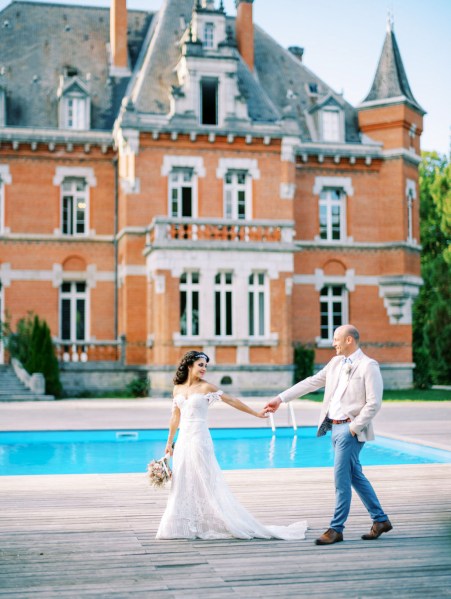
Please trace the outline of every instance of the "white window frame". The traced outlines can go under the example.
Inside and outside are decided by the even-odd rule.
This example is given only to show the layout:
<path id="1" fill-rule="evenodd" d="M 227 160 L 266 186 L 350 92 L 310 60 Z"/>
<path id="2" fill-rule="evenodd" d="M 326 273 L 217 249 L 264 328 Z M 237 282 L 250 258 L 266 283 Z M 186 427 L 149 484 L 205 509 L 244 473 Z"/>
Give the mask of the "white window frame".
<path id="1" fill-rule="evenodd" d="M 9 168 L 9 165 L 4 165 L 0 164 L 0 234 L 5 233 L 5 186 L 12 183 L 12 179 Z"/>
<path id="2" fill-rule="evenodd" d="M 5 317 L 4 292 L 4 286 L 0 278 L 0 326 L 3 326 Z M 0 364 L 4 364 L 4 349 L 3 338 L 0 334 Z M 0 331 L 1 333 L 4 331 Z"/>
<path id="3" fill-rule="evenodd" d="M 199 125 L 202 127 L 209 127 L 214 128 L 220 126 L 221 113 L 220 112 L 220 78 L 217 76 L 203 76 L 199 82 Z M 204 123 L 205 118 L 203 109 L 204 83 L 215 84 L 216 88 L 216 99 L 215 97 L 216 105 L 215 109 L 216 113 L 216 123 Z"/>
<path id="4" fill-rule="evenodd" d="M 413 236 L 413 209 L 414 201 L 416 198 L 416 185 L 414 180 L 408 179 L 406 181 L 406 190 L 407 216 L 407 241 L 411 243 L 415 243 L 416 241 Z"/>
<path id="5" fill-rule="evenodd" d="M 249 337 L 253 339 L 258 338 L 264 338 L 268 337 L 269 331 L 270 316 L 269 311 L 269 289 L 268 278 L 265 272 L 260 271 L 256 271 L 249 274 L 248 285 L 248 329 Z"/>
<path id="6" fill-rule="evenodd" d="M 200 299 L 201 295 L 200 280 L 200 273 L 197 271 L 187 271 L 181 274 L 179 286 L 180 308 L 179 320 L 180 326 L 180 337 L 183 338 L 200 337 Z M 185 311 L 182 315 L 182 293 L 186 293 Z M 184 313 L 186 322 L 185 330 L 183 332 L 182 321 Z M 197 315 L 194 307 L 197 302 Z M 193 278 L 197 278 L 197 282 L 193 282 Z M 186 276 L 186 281 L 181 280 Z"/>
<path id="7" fill-rule="evenodd" d="M 89 220 L 90 204 L 89 183 L 82 177 L 65 177 L 61 183 L 60 190 L 61 197 L 60 202 L 61 234 L 70 237 L 82 237 L 89 234 Z M 65 198 L 72 196 L 70 215 L 68 219 L 69 225 L 69 231 L 64 231 Z M 83 222 L 84 228 L 83 232 L 77 232 L 77 220 L 79 211 L 83 213 Z M 82 182 L 84 186 L 84 190 L 77 190 L 76 187 Z M 69 191 L 64 190 L 65 185 L 71 185 L 73 189 Z"/>
<path id="8" fill-rule="evenodd" d="M 190 167 L 177 167 L 172 169 L 168 176 L 168 216 L 182 218 L 183 198 L 183 189 L 191 189 L 191 215 L 184 218 L 192 218 L 198 215 L 196 210 L 197 202 L 197 186 L 196 175 L 194 169 Z M 174 199 L 175 199 L 177 209 L 174 214 Z M 185 178 L 189 173 L 190 179 L 186 180 Z M 177 197 L 174 198 L 174 192 Z"/>
<path id="9" fill-rule="evenodd" d="M 228 270 L 226 271 L 220 271 L 215 275 L 214 288 L 214 329 L 215 337 L 224 338 L 234 338 L 234 306 L 233 302 L 234 294 L 234 275 L 232 271 Z"/>
<path id="10" fill-rule="evenodd" d="M 320 291 L 319 299 L 320 307 L 320 333 L 318 339 L 319 345 L 330 344 L 333 342 L 333 337 L 334 331 L 337 327 L 347 323 L 348 317 L 348 291 L 345 284 L 339 283 L 326 283 Z M 322 322 L 323 310 L 323 304 L 326 304 L 327 310 L 327 337 L 323 337 L 323 326 Z M 340 321 L 334 321 L 334 303 L 341 305 Z M 333 295 L 333 288 L 341 288 L 341 296 Z"/>
<path id="11" fill-rule="evenodd" d="M 346 212 L 347 196 L 345 190 L 341 187 L 325 187 L 321 189 L 319 196 L 319 225 L 320 229 L 319 234 L 319 238 L 321 241 L 332 242 L 346 241 Z M 334 209 L 339 208 L 339 238 L 334 238 L 333 233 L 334 235 Z M 326 237 L 322 237 L 322 233 L 321 214 L 323 208 L 326 213 Z M 333 197 L 333 194 L 339 194 L 339 199 Z"/>
<path id="12" fill-rule="evenodd" d="M 5 225 L 5 186 L 0 172 L 0 235 L 4 233 Z"/>
<path id="13" fill-rule="evenodd" d="M 89 307 L 89 295 L 87 282 L 79 280 L 75 281 L 71 280 L 65 280 L 61 283 L 59 298 L 59 328 L 61 341 L 68 344 L 78 342 L 88 341 L 89 321 L 88 323 Z M 84 325 L 83 338 L 77 338 L 77 300 L 84 300 Z M 69 324 L 70 332 L 70 339 L 63 338 L 63 301 L 69 300 L 70 304 Z M 70 284 L 70 291 L 63 291 L 63 285 Z M 83 291 L 77 290 L 77 285 L 84 284 L 85 286 Z"/>
<path id="14" fill-rule="evenodd" d="M 252 180 L 249 174 L 246 170 L 234 169 L 229 169 L 224 176 L 224 218 L 231 220 L 251 220 L 251 206 Z M 240 203 L 239 199 L 240 193 L 244 193 L 244 211 L 240 216 L 239 207 Z M 240 183 L 237 177 L 244 177 L 244 182 Z M 232 178 L 230 182 L 227 181 L 228 178 Z"/>
<path id="15" fill-rule="evenodd" d="M 66 93 L 62 99 L 62 128 L 73 130 L 89 130 L 90 112 L 89 99 L 86 95 L 79 93 Z"/>
<path id="16" fill-rule="evenodd" d="M 210 22 L 205 22 L 203 28 L 203 44 L 206 49 L 213 49 L 215 46 L 215 27 L 214 23 Z"/>
<path id="17" fill-rule="evenodd" d="M 343 140 L 342 131 L 341 119 L 342 120 L 341 110 L 337 108 L 326 107 L 320 111 L 321 127 L 321 140 L 327 142 L 339 142 Z"/>

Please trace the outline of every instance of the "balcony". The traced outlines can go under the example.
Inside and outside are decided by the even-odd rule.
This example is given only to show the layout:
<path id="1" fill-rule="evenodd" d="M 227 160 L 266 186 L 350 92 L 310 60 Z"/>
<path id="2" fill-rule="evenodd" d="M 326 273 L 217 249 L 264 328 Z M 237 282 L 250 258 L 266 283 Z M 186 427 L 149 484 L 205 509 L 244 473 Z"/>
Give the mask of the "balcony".
<path id="1" fill-rule="evenodd" d="M 101 341 L 97 340 L 73 341 L 69 341 L 58 339 L 53 339 L 57 358 L 60 363 L 70 363 L 103 362 L 118 362 L 122 365 L 125 365 L 126 336 L 121 336 L 118 340 L 107 340 Z"/>
<path id="2" fill-rule="evenodd" d="M 251 221 L 218 219 L 201 219 L 169 217 L 155 217 L 147 231 L 147 253 L 153 249 L 164 248 L 194 248 L 199 249 L 200 245 L 206 249 L 216 249 L 227 244 L 227 247 L 242 247 L 244 243 L 248 249 L 293 250 L 294 226 L 292 221 L 255 220 Z"/>

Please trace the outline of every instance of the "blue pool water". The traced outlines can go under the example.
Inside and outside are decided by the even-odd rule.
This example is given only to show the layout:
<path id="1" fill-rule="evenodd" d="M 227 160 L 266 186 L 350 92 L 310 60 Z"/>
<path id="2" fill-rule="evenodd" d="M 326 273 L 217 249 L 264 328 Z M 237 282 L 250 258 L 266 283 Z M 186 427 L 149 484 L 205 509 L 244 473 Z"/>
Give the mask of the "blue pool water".
<path id="1" fill-rule="evenodd" d="M 62 431 L 0 432 L 0 475 L 59 474 L 144 472 L 149 460 L 163 456 L 168 430 L 94 430 L 90 431 Z M 316 427 L 301 427 L 295 434 L 292 428 L 279 428 L 273 436 L 271 429 L 211 429 L 218 461 L 223 469 L 299 468 L 332 466 L 333 458 L 330 436 L 316 438 Z M 380 465 L 434 463 L 451 463 L 451 452 L 379 437 L 375 442 L 365 444 L 361 454 L 361 460 L 363 465 Z"/>

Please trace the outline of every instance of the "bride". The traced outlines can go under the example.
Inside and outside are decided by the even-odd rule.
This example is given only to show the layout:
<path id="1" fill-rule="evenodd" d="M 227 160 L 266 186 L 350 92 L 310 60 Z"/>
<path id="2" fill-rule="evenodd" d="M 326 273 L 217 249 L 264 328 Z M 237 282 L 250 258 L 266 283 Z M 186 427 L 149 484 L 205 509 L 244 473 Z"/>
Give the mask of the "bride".
<path id="1" fill-rule="evenodd" d="M 165 452 L 173 456 L 173 468 L 172 485 L 167 505 L 156 535 L 156 539 L 219 539 L 233 537 L 243 539 L 257 538 L 295 540 L 305 538 L 307 523 L 303 521 L 286 526 L 265 526 L 253 517 L 236 499 L 225 481 L 215 455 L 212 441 L 207 422 L 207 412 L 209 407 L 220 400 L 237 409 L 260 418 L 266 418 L 264 411 L 257 412 L 239 400 L 227 395 L 204 379 L 209 359 L 203 352 L 189 351 L 183 357 L 174 376 L 173 406 L 169 427 L 169 434 Z M 172 448 L 174 436 L 179 427 L 179 433 L 174 452 Z"/>

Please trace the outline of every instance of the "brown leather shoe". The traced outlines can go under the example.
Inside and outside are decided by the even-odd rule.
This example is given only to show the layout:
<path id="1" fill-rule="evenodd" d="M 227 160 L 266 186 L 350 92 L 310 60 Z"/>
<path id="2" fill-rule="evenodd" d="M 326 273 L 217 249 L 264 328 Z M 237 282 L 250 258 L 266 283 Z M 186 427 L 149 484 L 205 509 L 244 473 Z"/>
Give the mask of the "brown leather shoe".
<path id="1" fill-rule="evenodd" d="M 317 545 L 329 545 L 334 543 L 343 541 L 343 534 L 331 528 L 330 528 L 314 542 Z"/>
<path id="2" fill-rule="evenodd" d="M 371 540 L 376 539 L 383 533 L 389 532 L 393 527 L 390 521 L 388 520 L 382 522 L 373 522 L 372 528 L 368 534 L 364 534 L 361 538 L 364 540 Z"/>

